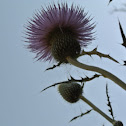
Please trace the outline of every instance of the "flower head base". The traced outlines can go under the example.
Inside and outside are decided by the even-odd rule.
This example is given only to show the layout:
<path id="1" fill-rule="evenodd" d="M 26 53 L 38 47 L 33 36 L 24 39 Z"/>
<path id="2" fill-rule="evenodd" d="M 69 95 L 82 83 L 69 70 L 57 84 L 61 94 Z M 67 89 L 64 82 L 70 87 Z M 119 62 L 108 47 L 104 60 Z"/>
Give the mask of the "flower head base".
<path id="1" fill-rule="evenodd" d="M 77 83 L 61 83 L 58 88 L 59 92 L 63 98 L 67 101 L 71 103 L 75 103 L 79 100 L 81 95 L 82 95 L 82 86 Z"/>
<path id="2" fill-rule="evenodd" d="M 51 49 L 53 57 L 58 61 L 63 62 L 67 62 L 66 57 L 69 56 L 73 58 L 76 58 L 80 53 L 80 46 L 78 42 L 74 37 L 73 39 L 74 35 L 69 31 L 69 28 L 63 28 L 62 31 L 59 29 L 57 29 L 56 33 L 52 34 L 53 36 L 51 40 L 50 41 L 52 44 Z"/>
<path id="3" fill-rule="evenodd" d="M 91 31 L 93 30 L 95 26 L 94 24 L 90 24 L 91 19 L 88 18 L 90 17 L 86 17 L 88 13 L 84 13 L 84 10 L 79 8 L 80 7 L 75 7 L 72 5 L 70 9 L 67 4 L 58 4 L 58 6 L 55 5 L 49 6 L 45 9 L 41 8 L 43 9 L 40 12 L 35 14 L 34 18 L 30 21 L 28 26 L 27 27 L 27 36 L 28 34 L 27 41 L 29 43 L 28 48 L 32 50 L 31 51 L 37 53 L 36 58 L 38 58 L 38 60 L 50 60 L 50 62 L 53 58 L 58 61 L 63 62 L 67 62 L 66 58 L 69 56 L 73 58 L 75 58 L 79 55 L 82 48 L 82 47 L 87 46 L 87 45 L 90 41 L 94 39 L 92 36 L 93 32 Z"/>

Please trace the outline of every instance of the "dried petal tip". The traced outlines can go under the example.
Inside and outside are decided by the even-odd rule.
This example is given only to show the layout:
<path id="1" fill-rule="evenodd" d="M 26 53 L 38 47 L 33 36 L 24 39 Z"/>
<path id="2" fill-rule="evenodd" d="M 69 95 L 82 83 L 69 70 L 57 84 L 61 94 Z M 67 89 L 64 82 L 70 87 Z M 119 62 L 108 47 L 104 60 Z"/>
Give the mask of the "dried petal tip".
<path id="1" fill-rule="evenodd" d="M 120 121 L 116 121 L 113 126 L 123 126 L 123 123 Z"/>
<path id="2" fill-rule="evenodd" d="M 83 9 L 79 8 L 78 6 L 74 6 L 68 7 L 67 2 L 66 4 L 60 3 L 62 4 L 54 5 L 47 6 L 45 10 L 44 8 L 37 13 L 35 15 L 28 24 L 26 33 L 27 37 L 28 47 L 32 52 L 36 53 L 36 58 L 39 60 L 43 60 L 47 61 L 47 60 L 51 61 L 53 59 L 60 62 L 67 62 L 66 59 L 68 57 L 77 58 L 80 53 L 83 47 L 87 46 L 89 42 L 93 40 L 94 39 L 92 31 L 95 27 L 94 23 L 90 23 L 91 19 L 87 17 L 87 13 L 85 13 Z"/>
<path id="3" fill-rule="evenodd" d="M 82 86 L 80 84 L 76 83 L 61 83 L 58 88 L 59 92 L 63 98 L 67 101 L 71 103 L 73 103 L 77 102 L 80 98 L 80 97 L 82 94 Z"/>

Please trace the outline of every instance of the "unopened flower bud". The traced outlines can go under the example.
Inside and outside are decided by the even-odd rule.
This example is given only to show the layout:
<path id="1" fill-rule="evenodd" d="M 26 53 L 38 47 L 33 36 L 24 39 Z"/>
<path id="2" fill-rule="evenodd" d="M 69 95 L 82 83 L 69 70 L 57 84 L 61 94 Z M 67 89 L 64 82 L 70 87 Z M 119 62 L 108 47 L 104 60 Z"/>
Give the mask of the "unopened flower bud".
<path id="1" fill-rule="evenodd" d="M 76 83 L 61 83 L 58 88 L 59 92 L 63 98 L 67 101 L 71 103 L 73 103 L 77 102 L 80 98 L 80 97 L 82 94 L 82 86 L 80 84 Z"/>
<path id="2" fill-rule="evenodd" d="M 120 121 L 116 121 L 113 126 L 123 126 L 123 123 Z"/>

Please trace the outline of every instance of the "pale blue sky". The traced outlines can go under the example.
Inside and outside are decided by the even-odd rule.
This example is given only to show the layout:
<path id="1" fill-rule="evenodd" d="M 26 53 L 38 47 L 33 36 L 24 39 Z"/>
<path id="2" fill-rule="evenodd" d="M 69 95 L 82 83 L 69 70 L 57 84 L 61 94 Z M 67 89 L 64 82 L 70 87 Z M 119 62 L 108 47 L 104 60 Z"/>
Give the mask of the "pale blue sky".
<path id="1" fill-rule="evenodd" d="M 54 65 L 47 62 L 35 62 L 34 58 L 35 54 L 32 53 L 24 47 L 24 26 L 28 19 L 32 17 L 36 10 L 38 10 L 43 6 L 47 5 L 53 0 L 39 0 L 35 1 L 31 0 L 20 0 L 22 1 L 14 0 L 1 0 L 0 3 L 0 55 L 1 58 L 0 61 L 0 126 L 77 126 L 75 125 L 84 126 L 102 126 L 103 124 L 106 126 L 111 126 L 111 124 L 98 114 L 94 111 L 89 114 L 70 123 L 69 122 L 73 117 L 78 115 L 90 108 L 90 107 L 81 101 L 76 104 L 70 104 L 63 100 L 57 91 L 57 87 L 48 89 L 46 92 L 40 93 L 42 89 L 56 82 L 64 81 L 68 78 L 70 74 L 76 78 L 93 75 L 91 72 L 78 69 L 69 65 L 65 65 L 55 69 L 51 71 L 44 72 L 46 68 Z M 85 50 L 90 50 L 94 48 L 98 45 L 98 50 L 103 53 L 109 54 L 116 59 L 122 64 L 122 59 L 126 60 L 126 49 L 119 44 L 123 42 L 122 41 L 120 33 L 118 26 L 118 20 L 119 18 L 126 34 L 126 13 L 116 13 L 110 14 L 114 7 L 118 7 L 119 8 L 123 6 L 122 3 L 125 3 L 125 0 L 120 0 L 122 1 L 114 0 L 108 7 L 108 0 L 69 0 L 69 4 L 74 3 L 81 6 L 85 8 L 85 11 L 87 11 L 95 18 L 92 20 L 97 22 L 96 31 L 96 35 L 97 39 Z M 105 89 L 106 83 L 108 83 L 109 89 L 109 93 L 111 98 L 115 119 L 120 120 L 126 125 L 126 92 L 111 81 L 102 77 L 101 77 L 90 82 L 85 84 L 84 95 L 96 105 L 102 109 L 105 113 L 109 115 L 108 108 L 106 104 L 107 102 L 105 93 Z M 126 67 L 112 62 L 105 59 L 101 59 L 97 56 L 93 56 L 93 58 L 86 56 L 81 60 L 85 63 L 101 67 L 113 73 L 125 82 L 126 82 Z"/>

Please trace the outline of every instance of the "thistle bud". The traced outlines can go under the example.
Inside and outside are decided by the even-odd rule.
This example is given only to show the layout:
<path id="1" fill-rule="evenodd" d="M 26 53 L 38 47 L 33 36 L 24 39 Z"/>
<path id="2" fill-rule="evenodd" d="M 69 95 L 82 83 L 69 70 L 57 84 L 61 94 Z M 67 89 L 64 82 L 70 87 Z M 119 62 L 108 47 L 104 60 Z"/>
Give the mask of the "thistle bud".
<path id="1" fill-rule="evenodd" d="M 73 103 L 77 102 L 80 98 L 80 97 L 82 94 L 82 86 L 80 84 L 76 83 L 61 83 L 58 88 L 59 92 L 64 99 L 68 102 Z"/>
<path id="2" fill-rule="evenodd" d="M 120 121 L 116 121 L 113 126 L 123 126 L 123 123 Z"/>

